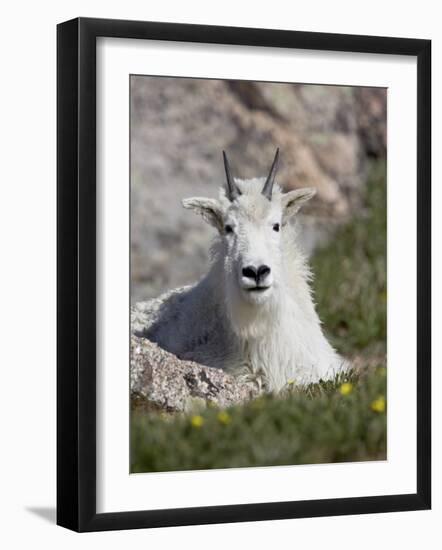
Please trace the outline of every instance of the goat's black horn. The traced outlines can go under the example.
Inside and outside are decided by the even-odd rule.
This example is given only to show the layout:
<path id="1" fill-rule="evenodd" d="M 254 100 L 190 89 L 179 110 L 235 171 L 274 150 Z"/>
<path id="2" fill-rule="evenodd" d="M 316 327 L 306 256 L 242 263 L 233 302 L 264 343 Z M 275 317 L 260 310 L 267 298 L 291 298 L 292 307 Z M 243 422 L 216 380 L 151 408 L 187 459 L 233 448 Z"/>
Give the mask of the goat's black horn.
<path id="1" fill-rule="evenodd" d="M 223 156 L 226 175 L 227 185 L 228 197 L 230 201 L 234 200 L 241 194 L 236 185 L 231 175 L 230 166 L 225 151 L 223 151 Z"/>
<path id="2" fill-rule="evenodd" d="M 271 201 L 272 195 L 272 191 L 278 166 L 279 154 L 279 148 L 277 148 L 275 156 L 268 176 L 263 188 L 262 193 L 267 199 Z"/>

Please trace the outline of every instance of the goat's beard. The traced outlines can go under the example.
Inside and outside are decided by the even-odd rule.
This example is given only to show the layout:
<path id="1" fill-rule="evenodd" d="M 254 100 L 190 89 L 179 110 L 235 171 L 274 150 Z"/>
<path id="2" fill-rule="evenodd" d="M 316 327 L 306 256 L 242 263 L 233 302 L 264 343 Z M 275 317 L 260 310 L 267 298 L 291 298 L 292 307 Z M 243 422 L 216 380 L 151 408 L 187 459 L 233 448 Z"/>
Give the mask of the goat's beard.
<path id="1" fill-rule="evenodd" d="M 257 293 L 249 293 L 240 286 L 234 264 L 227 258 L 221 241 L 217 239 L 212 243 L 211 252 L 211 259 L 213 280 L 217 282 L 215 291 L 218 295 L 218 299 L 223 305 L 222 309 L 226 312 L 227 325 L 240 340 L 260 338 L 268 334 L 275 321 L 279 317 L 280 299 L 280 289 L 275 284 L 263 294 Z"/>
<path id="2" fill-rule="evenodd" d="M 230 325 L 234 333 L 241 339 L 258 338 L 263 336 L 268 333 L 270 326 L 277 316 L 278 312 L 278 307 L 277 289 L 273 287 L 267 290 L 265 294 L 248 294 L 246 290 L 242 289 L 236 280 L 232 277 L 227 276 L 225 280 L 224 297 L 225 295 L 225 308 Z"/>

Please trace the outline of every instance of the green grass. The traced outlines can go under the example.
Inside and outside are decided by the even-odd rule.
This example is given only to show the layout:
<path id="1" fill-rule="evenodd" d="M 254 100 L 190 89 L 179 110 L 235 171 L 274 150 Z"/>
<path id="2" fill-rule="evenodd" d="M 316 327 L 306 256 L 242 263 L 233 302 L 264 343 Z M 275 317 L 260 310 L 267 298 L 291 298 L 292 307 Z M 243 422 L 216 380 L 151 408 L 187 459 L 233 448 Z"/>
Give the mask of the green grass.
<path id="1" fill-rule="evenodd" d="M 342 383 L 330 383 L 325 391 L 321 386 L 313 390 L 313 395 L 303 391 L 295 391 L 284 399 L 268 396 L 262 397 L 243 406 L 234 407 L 222 412 L 215 409 L 209 409 L 197 415 L 180 416 L 173 419 L 166 416 L 134 415 L 132 427 L 132 472 L 183 470 L 297 464 L 303 464 L 386 459 L 385 413 L 382 409 L 386 383 L 385 368 L 378 368 L 347 388 L 351 391 L 344 396 L 340 390 Z"/>
<path id="2" fill-rule="evenodd" d="M 193 415 L 166 415 L 133 411 L 131 431 L 131 472 L 162 471 L 373 460 L 386 458 L 386 370 L 382 360 L 386 350 L 386 216 L 385 163 L 374 165 L 368 184 L 363 213 L 339 230 L 328 245 L 316 253 L 312 261 L 316 302 L 325 329 L 336 348 L 346 356 L 356 357 L 371 364 L 371 368 L 360 368 L 347 376 L 301 388 L 289 387 L 283 396 L 264 396 L 247 404 L 222 411 L 210 408 Z"/>
<path id="3" fill-rule="evenodd" d="M 315 276 L 314 285 L 318 313 L 332 342 L 339 351 L 346 355 L 374 353 L 381 354 L 386 352 L 386 308 L 387 304 L 386 257 L 386 202 L 385 163 L 381 162 L 373 166 L 367 188 L 364 211 L 350 223 L 339 230 L 329 245 L 317 252 L 312 260 L 312 270 Z"/>

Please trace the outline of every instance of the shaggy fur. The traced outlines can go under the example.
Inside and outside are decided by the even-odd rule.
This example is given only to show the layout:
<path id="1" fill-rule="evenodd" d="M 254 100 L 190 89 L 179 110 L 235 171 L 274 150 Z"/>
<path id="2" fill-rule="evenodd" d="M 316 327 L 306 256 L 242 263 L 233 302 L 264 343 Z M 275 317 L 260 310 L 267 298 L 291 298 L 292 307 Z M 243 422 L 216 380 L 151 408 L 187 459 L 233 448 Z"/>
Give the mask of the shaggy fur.
<path id="1" fill-rule="evenodd" d="M 332 377 L 347 366 L 324 337 L 319 319 L 315 310 L 309 285 L 311 276 L 306 260 L 296 243 L 296 213 L 302 204 L 315 193 L 310 189 L 302 189 L 285 194 L 275 184 L 271 202 L 260 193 L 265 179 L 257 178 L 250 180 L 234 180 L 241 195 L 231 203 L 222 189 L 218 200 L 195 198 L 184 201 L 184 206 L 195 211 L 216 228 L 219 233 L 211 248 L 211 268 L 203 279 L 194 285 L 174 290 L 144 305 L 146 315 L 142 334 L 179 358 L 226 370 L 236 375 L 254 379 L 269 391 L 278 391 L 288 383 L 304 384 Z M 249 292 L 249 282 L 241 275 L 244 265 L 260 265 L 261 262 L 272 267 L 266 282 L 271 286 L 262 292 Z"/>

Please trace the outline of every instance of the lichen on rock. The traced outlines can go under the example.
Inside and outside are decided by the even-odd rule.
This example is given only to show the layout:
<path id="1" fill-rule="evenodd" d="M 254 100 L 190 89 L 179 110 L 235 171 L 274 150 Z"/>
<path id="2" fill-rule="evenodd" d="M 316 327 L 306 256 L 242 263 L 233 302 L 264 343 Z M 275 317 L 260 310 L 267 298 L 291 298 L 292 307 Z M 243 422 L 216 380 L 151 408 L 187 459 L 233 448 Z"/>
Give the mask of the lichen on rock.
<path id="1" fill-rule="evenodd" d="M 258 395 L 258 389 L 255 384 L 237 380 L 232 376 L 219 369 L 207 367 L 191 361 L 183 361 L 147 339 L 147 338 L 131 336 L 130 384 L 132 405 L 149 410 L 155 410 L 167 412 L 189 412 L 209 406 L 215 406 L 222 408 L 245 402 Z"/>

